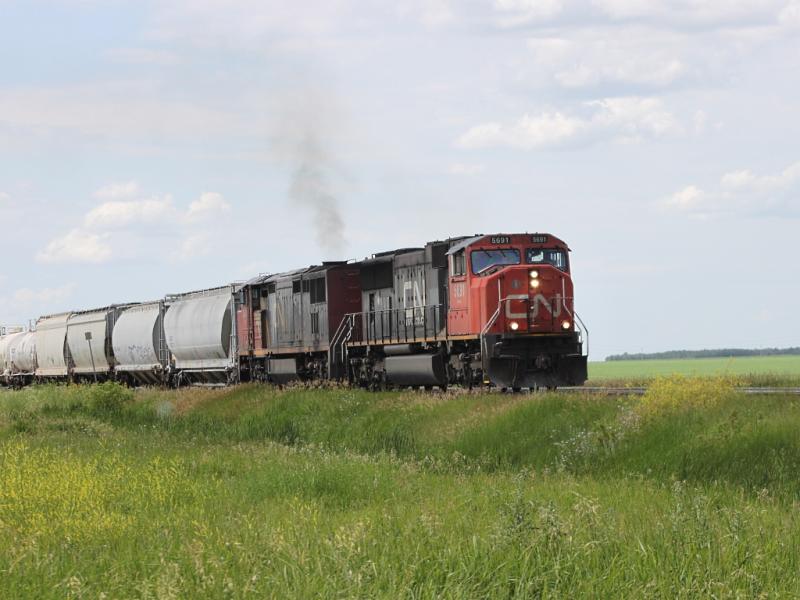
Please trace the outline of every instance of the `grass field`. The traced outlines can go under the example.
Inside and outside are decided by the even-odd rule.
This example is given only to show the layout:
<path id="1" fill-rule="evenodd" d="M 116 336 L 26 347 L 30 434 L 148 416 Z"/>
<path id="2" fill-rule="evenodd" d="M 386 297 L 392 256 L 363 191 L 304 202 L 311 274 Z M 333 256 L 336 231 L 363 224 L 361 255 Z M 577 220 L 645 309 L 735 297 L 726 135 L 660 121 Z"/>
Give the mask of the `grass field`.
<path id="1" fill-rule="evenodd" d="M 757 383 L 768 385 L 786 383 L 800 386 L 800 356 L 772 356 L 762 357 L 710 358 L 673 360 L 642 360 L 589 362 L 589 380 L 599 381 L 606 380 L 639 379 L 678 374 L 689 376 L 715 376 L 720 375 L 739 376 Z"/>
<path id="2" fill-rule="evenodd" d="M 0 393 L 0 598 L 595 598 L 796 597 L 800 589 L 800 401 L 790 396 L 743 396 L 722 380 L 658 380 L 645 396 L 368 393 L 346 389 L 281 391 L 250 385 L 227 390 L 129 391 L 110 384 L 94 387 L 44 387 Z"/>

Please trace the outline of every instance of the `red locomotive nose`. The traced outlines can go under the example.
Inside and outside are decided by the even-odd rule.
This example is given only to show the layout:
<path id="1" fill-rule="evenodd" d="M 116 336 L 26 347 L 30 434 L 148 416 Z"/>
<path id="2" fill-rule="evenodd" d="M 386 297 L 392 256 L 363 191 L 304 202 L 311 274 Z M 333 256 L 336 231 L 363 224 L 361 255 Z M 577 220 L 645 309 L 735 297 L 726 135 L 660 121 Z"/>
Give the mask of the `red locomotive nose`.
<path id="1" fill-rule="evenodd" d="M 559 269 L 551 265 L 538 265 L 530 270 L 529 274 L 530 280 L 529 292 L 530 302 L 530 330 L 535 333 L 552 333 L 568 331 L 572 329 L 572 313 L 573 309 L 572 284 L 568 275 Z"/>
<path id="2" fill-rule="evenodd" d="M 507 267 L 501 278 L 503 295 L 506 300 L 504 312 L 506 331 L 520 333 L 555 333 L 573 330 L 572 313 L 572 286 L 568 275 L 552 265 L 538 265 L 534 267 L 527 266 Z"/>

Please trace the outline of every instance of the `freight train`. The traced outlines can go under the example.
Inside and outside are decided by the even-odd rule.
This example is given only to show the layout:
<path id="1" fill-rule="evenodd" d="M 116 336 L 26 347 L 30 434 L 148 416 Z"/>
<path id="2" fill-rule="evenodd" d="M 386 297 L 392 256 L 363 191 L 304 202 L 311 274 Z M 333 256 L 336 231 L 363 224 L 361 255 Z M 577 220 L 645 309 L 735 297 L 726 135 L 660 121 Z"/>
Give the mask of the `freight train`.
<path id="1" fill-rule="evenodd" d="M 550 233 L 464 236 L 376 254 L 362 261 L 331 262 L 205 290 L 171 295 L 153 302 L 125 304 L 40 317 L 29 330 L 7 327 L 0 331 L 0 381 L 9 386 L 34 382 L 118 380 L 133 385 L 221 385 L 253 380 L 281 384 L 295 381 L 336 380 L 374 389 L 401 387 L 493 386 L 512 389 L 582 385 L 587 377 L 588 332 L 576 312 L 568 246 Z"/>

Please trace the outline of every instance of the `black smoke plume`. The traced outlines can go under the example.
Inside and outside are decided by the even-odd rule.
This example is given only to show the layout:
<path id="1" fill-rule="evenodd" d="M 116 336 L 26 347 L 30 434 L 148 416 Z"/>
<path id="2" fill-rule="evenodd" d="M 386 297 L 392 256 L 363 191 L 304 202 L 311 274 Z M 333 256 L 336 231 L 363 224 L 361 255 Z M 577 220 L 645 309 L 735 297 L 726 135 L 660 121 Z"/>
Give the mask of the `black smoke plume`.
<path id="1" fill-rule="evenodd" d="M 332 164 L 314 133 L 307 132 L 296 145 L 293 169 L 289 192 L 290 199 L 299 206 L 311 211 L 317 242 L 322 249 L 337 255 L 345 249 L 345 226 L 332 180 Z"/>

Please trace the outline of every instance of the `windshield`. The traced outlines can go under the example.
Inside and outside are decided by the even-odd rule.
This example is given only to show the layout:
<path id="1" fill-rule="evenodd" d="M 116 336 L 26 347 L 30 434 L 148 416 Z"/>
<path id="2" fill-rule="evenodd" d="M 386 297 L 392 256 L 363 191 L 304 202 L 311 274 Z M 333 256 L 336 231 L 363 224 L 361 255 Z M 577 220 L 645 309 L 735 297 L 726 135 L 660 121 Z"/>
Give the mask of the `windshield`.
<path id="1" fill-rule="evenodd" d="M 529 264 L 549 264 L 554 266 L 563 271 L 567 271 L 567 259 L 565 251 L 558 249 L 544 249 L 536 248 L 534 249 L 528 249 L 526 253 L 526 262 Z"/>
<path id="2" fill-rule="evenodd" d="M 520 252 L 515 249 L 505 249 L 503 250 L 476 250 L 471 253 L 472 272 L 477 275 L 482 273 L 495 266 L 515 264 L 520 264 Z"/>

